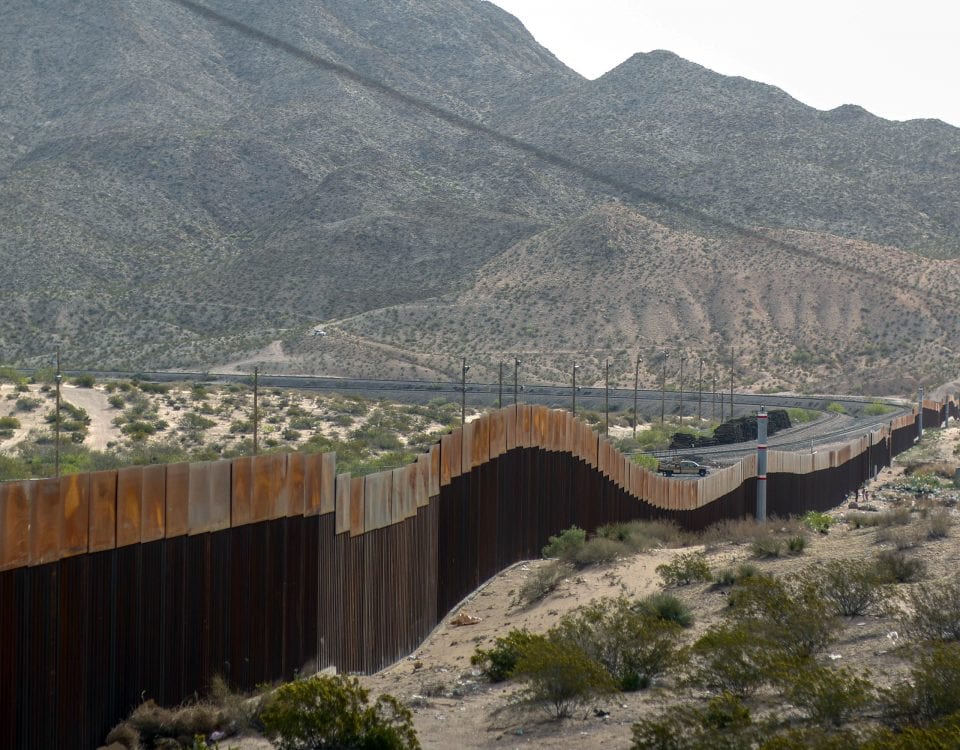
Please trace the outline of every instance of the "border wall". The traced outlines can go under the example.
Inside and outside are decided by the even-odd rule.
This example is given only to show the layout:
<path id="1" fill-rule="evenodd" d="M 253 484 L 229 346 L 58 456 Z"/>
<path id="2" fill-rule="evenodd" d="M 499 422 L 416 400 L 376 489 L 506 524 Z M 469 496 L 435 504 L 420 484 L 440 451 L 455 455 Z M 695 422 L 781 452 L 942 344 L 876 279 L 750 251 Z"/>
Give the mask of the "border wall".
<path id="1" fill-rule="evenodd" d="M 330 664 L 345 672 L 374 672 L 411 652 L 464 596 L 511 563 L 538 556 L 548 537 L 573 524 L 592 530 L 605 523 L 641 518 L 671 518 L 690 530 L 755 512 L 756 456 L 696 480 L 676 481 L 639 468 L 594 431 L 565 411 L 521 404 L 489 413 L 444 437 L 412 465 L 363 477 L 337 473 L 334 454 L 274 454 L 217 462 L 140 467 L 0 485 L 0 748 L 97 747 L 112 726 L 146 698 L 170 705 L 205 692 L 216 673 L 241 690 Z M 808 454 L 770 451 L 768 513 L 784 515 L 832 507 L 915 440 L 917 410 L 841 447 Z M 924 403 L 924 424 L 934 426 L 957 414 L 955 404 Z"/>

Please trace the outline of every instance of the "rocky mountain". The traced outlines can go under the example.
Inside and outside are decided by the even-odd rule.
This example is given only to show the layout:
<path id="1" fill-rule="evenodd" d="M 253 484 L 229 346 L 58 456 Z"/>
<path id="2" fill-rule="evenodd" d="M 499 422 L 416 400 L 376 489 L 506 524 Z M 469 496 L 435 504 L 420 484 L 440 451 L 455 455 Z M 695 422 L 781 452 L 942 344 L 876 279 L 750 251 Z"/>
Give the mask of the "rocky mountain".
<path id="1" fill-rule="evenodd" d="M 490 377 L 498 361 L 523 351 L 533 377 L 560 378 L 571 362 L 632 361 L 632 352 L 681 347 L 760 386 L 797 385 L 897 390 L 947 372 L 957 330 L 947 297 L 960 251 L 960 130 L 935 121 L 887 122 L 853 106 L 819 113 L 769 86 L 721 76 L 663 51 L 636 56 L 594 82 L 581 78 L 540 47 L 516 19 L 484 0 L 205 0 L 154 0 L 85 2 L 12 0 L 0 30 L 0 261 L 4 314 L 0 320 L 0 362 L 43 363 L 59 340 L 67 367 L 212 369 L 241 360 L 287 371 L 449 377 L 460 355 L 470 356 L 478 377 Z M 309 336 L 315 325 L 325 326 L 327 337 Z"/>

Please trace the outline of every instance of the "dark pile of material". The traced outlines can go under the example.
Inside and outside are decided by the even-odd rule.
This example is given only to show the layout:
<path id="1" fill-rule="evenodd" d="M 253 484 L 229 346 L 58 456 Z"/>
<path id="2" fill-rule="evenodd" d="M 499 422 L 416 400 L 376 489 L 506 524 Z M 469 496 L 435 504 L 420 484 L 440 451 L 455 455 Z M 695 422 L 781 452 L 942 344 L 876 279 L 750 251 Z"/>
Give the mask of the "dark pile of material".
<path id="1" fill-rule="evenodd" d="M 685 433 L 675 433 L 671 439 L 670 449 L 686 449 L 729 444 L 756 440 L 757 434 L 757 419 L 755 415 L 747 415 L 730 420 L 718 426 L 711 437 L 699 437 Z M 791 427 L 790 419 L 786 411 L 781 409 L 775 409 L 768 412 L 768 435 L 772 435 L 781 430 Z"/>

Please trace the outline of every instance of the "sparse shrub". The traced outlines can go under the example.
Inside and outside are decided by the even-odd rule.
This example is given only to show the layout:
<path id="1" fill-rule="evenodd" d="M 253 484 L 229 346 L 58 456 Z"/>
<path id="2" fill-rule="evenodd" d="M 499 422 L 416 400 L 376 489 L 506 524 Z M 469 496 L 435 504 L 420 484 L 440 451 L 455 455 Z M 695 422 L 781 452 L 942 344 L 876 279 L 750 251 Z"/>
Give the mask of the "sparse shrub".
<path id="1" fill-rule="evenodd" d="M 19 397 L 16 401 L 14 408 L 16 412 L 33 412 L 42 405 L 42 401 L 39 399 L 28 397 Z"/>
<path id="2" fill-rule="evenodd" d="M 0 430 L 10 430 L 19 429 L 21 425 L 20 421 L 16 418 L 11 416 L 0 417 Z"/>
<path id="3" fill-rule="evenodd" d="M 525 646 L 514 671 L 514 676 L 527 684 L 522 696 L 525 703 L 547 709 L 557 720 L 569 716 L 572 709 L 598 696 L 615 692 L 616 686 L 607 670 L 572 643 L 560 643 L 544 636 L 534 636 Z"/>
<path id="4" fill-rule="evenodd" d="M 885 583 L 908 583 L 918 581 L 925 575 L 926 567 L 925 563 L 920 559 L 906 556 L 900 551 L 884 551 L 878 552 L 873 563 L 879 579 Z"/>
<path id="5" fill-rule="evenodd" d="M 687 585 L 694 582 L 706 582 L 712 580 L 712 572 L 703 552 L 679 553 L 671 562 L 657 566 L 656 571 L 667 586 L 678 586 Z"/>
<path id="6" fill-rule="evenodd" d="M 628 555 L 630 551 L 623 543 L 610 539 L 599 537 L 594 537 L 586 542 L 575 554 L 574 561 L 578 567 L 585 567 L 593 565 L 611 563 Z"/>
<path id="7" fill-rule="evenodd" d="M 478 667 L 487 679 L 491 682 L 501 682 L 507 680 L 511 675 L 525 647 L 534 636 L 525 629 L 513 629 L 505 636 L 496 638 L 493 647 L 489 649 L 477 648 L 471 658 L 471 664 Z"/>
<path id="8" fill-rule="evenodd" d="M 420 747 L 412 722 L 412 713 L 394 698 L 386 694 L 379 696 L 373 705 L 369 705 L 368 693 L 355 678 L 317 676 L 283 685 L 268 699 L 260 717 L 268 734 L 275 739 L 279 750 L 311 750 L 323 748 L 382 748 L 392 750 L 413 750 Z"/>
<path id="9" fill-rule="evenodd" d="M 140 390 L 145 393 L 156 394 L 166 394 L 169 390 L 169 385 L 160 383 L 146 382 L 139 383 Z"/>
<path id="10" fill-rule="evenodd" d="M 832 402 L 826 405 L 826 411 L 839 414 L 846 414 L 847 412 L 846 408 L 843 405 L 836 402 Z"/>
<path id="11" fill-rule="evenodd" d="M 574 569 L 570 564 L 560 560 L 554 560 L 535 569 L 519 589 L 517 603 L 532 603 L 541 599 L 556 589 L 560 582 L 574 573 Z"/>
<path id="12" fill-rule="evenodd" d="M 710 701 L 705 708 L 686 706 L 677 707 L 654 718 L 644 718 L 633 725 L 631 750 L 744 750 L 757 746 L 764 737 L 763 727 L 753 722 L 749 710 L 737 696 L 725 692 Z"/>
<path id="13" fill-rule="evenodd" d="M 806 537 L 802 535 L 799 535 L 788 538 L 786 543 L 788 552 L 793 555 L 798 555 L 804 552 L 807 542 Z"/>
<path id="14" fill-rule="evenodd" d="M 829 643 L 837 625 L 816 583 L 804 578 L 779 579 L 764 575 L 748 577 L 732 589 L 729 598 L 728 614 L 735 621 L 746 626 L 758 641 L 766 640 L 771 648 L 780 650 L 788 657 L 800 659 L 809 657 L 821 650 Z"/>
<path id="15" fill-rule="evenodd" d="M 913 548 L 917 546 L 923 542 L 925 538 L 924 530 L 920 528 L 908 527 L 887 527 L 878 529 L 877 538 L 878 543 L 892 544 L 896 550 L 901 551 Z"/>
<path id="16" fill-rule="evenodd" d="M 723 569 L 715 575 L 715 587 L 727 587 L 732 586 L 741 581 L 752 576 L 760 574 L 760 570 L 757 566 L 750 563 L 742 563 L 735 568 L 728 567 Z"/>
<path id="17" fill-rule="evenodd" d="M 740 697 L 750 697 L 769 679 L 769 653 L 767 644 L 755 638 L 747 626 L 740 624 L 712 627 L 692 645 L 691 652 L 694 667 L 690 676 L 690 682 L 707 688 L 725 691 Z"/>
<path id="18" fill-rule="evenodd" d="M 758 537 L 754 540 L 750 546 L 750 552 L 754 557 L 763 559 L 776 558 L 782 554 L 784 544 L 782 540 L 769 533 Z"/>
<path id="19" fill-rule="evenodd" d="M 922 649 L 916 659 L 908 681 L 899 683 L 886 693 L 884 701 L 884 712 L 888 719 L 896 723 L 928 723 L 960 711 L 960 643 L 934 643 Z"/>
<path id="20" fill-rule="evenodd" d="M 95 384 L 95 376 L 88 374 L 84 374 L 74 378 L 72 382 L 79 387 L 86 388 L 92 388 Z"/>
<path id="21" fill-rule="evenodd" d="M 849 669 L 826 667 L 807 661 L 793 666 L 781 676 L 785 696 L 788 700 L 807 714 L 808 718 L 820 725 L 841 726 L 872 700 L 874 686 L 867 680 L 858 676 Z"/>
<path id="22" fill-rule="evenodd" d="M 829 514 L 816 511 L 808 511 L 803 517 L 803 523 L 812 531 L 819 533 L 826 534 L 835 521 Z"/>
<path id="23" fill-rule="evenodd" d="M 549 537 L 548 544 L 543 547 L 542 554 L 544 558 L 552 558 L 570 562 L 574 561 L 586 542 L 586 532 L 576 526 L 572 526 L 558 535 Z"/>
<path id="24" fill-rule="evenodd" d="M 911 635 L 921 640 L 960 641 L 960 575 L 948 581 L 941 581 L 934 584 L 921 584 L 909 591 L 906 596 L 911 614 L 908 621 L 908 630 Z"/>
<path id="25" fill-rule="evenodd" d="M 663 672 L 677 659 L 676 644 L 680 626 L 674 622 L 647 614 L 623 597 L 616 599 L 601 599 L 580 607 L 564 616 L 550 632 L 550 637 L 564 644 L 574 645 L 606 669 L 622 690 L 635 690 L 647 687 L 653 677 Z"/>
<path id="26" fill-rule="evenodd" d="M 881 608 L 887 597 L 887 591 L 875 564 L 868 561 L 855 559 L 833 560 L 813 568 L 808 574 L 812 582 L 819 587 L 822 595 L 832 608 L 835 614 L 850 617 L 863 615 Z"/>
<path id="27" fill-rule="evenodd" d="M 660 591 L 642 599 L 635 606 L 636 610 L 640 613 L 660 619 L 675 623 L 683 628 L 689 628 L 693 622 L 693 616 L 690 608 L 674 595 Z"/>
<path id="28" fill-rule="evenodd" d="M 925 519 L 924 524 L 925 537 L 929 540 L 933 540 L 945 538 L 949 536 L 950 529 L 953 524 L 953 519 L 949 511 L 945 509 L 938 509 L 928 513 Z"/>
<path id="29" fill-rule="evenodd" d="M 121 393 L 115 393 L 110 395 L 107 400 L 109 405 L 113 408 L 118 409 L 123 409 L 126 403 L 126 399 Z"/>
<path id="30" fill-rule="evenodd" d="M 136 708 L 125 722 L 137 732 L 141 745 L 149 748 L 160 745 L 166 740 L 174 740 L 181 745 L 190 746 L 196 734 L 207 736 L 221 726 L 220 710 L 210 702 L 188 704 L 175 708 L 167 708 L 159 706 L 151 699 Z"/>

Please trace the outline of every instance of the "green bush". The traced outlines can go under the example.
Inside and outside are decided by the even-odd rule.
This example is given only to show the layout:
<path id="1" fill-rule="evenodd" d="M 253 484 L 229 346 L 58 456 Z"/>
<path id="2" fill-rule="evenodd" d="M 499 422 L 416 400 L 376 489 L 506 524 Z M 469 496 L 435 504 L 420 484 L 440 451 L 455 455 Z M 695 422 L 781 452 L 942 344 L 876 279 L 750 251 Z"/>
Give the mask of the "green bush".
<path id="1" fill-rule="evenodd" d="M 896 685 L 885 694 L 884 704 L 886 718 L 896 724 L 928 723 L 960 711 L 960 643 L 933 643 L 919 651 L 911 670 L 910 679 Z"/>
<path id="2" fill-rule="evenodd" d="M 572 563 L 586 542 L 586 532 L 575 525 L 554 536 L 550 536 L 547 544 L 542 551 L 542 557 L 558 559 Z"/>
<path id="3" fill-rule="evenodd" d="M 831 640 L 837 624 L 817 584 L 807 578 L 778 579 L 768 575 L 757 575 L 745 579 L 731 590 L 728 600 L 728 615 L 734 621 L 746 627 L 757 641 L 766 641 L 769 648 L 778 650 L 787 657 L 797 659 L 807 658 L 823 649 Z"/>
<path id="4" fill-rule="evenodd" d="M 21 425 L 20 421 L 16 418 L 11 416 L 0 417 L 0 430 L 10 430 L 19 429 Z"/>
<path id="5" fill-rule="evenodd" d="M 724 568 L 716 574 L 715 581 L 715 587 L 729 587 L 752 576 L 759 575 L 760 571 L 758 567 L 750 563 L 741 563 L 735 568 Z"/>
<path id="6" fill-rule="evenodd" d="M 872 403 L 866 406 L 863 410 L 864 415 L 869 416 L 878 416 L 895 411 L 894 407 L 890 406 L 879 401 L 873 401 Z"/>
<path id="7" fill-rule="evenodd" d="M 826 411 L 833 413 L 840 414 L 846 414 L 847 412 L 846 408 L 843 405 L 836 402 L 832 402 L 826 405 Z"/>
<path id="8" fill-rule="evenodd" d="M 691 646 L 692 668 L 689 679 L 692 684 L 729 693 L 744 698 L 752 695 L 770 679 L 770 652 L 766 643 L 755 638 L 747 626 L 740 624 L 712 627 Z"/>
<path id="9" fill-rule="evenodd" d="M 380 695 L 372 706 L 368 702 L 369 691 L 363 689 L 355 678 L 317 676 L 283 685 L 268 700 L 261 714 L 261 720 L 269 736 L 274 738 L 279 750 L 316 750 L 330 748 L 367 748 L 379 750 L 412 750 L 420 747 L 412 722 L 412 713 L 390 695 Z"/>
<path id="10" fill-rule="evenodd" d="M 693 622 L 693 616 L 690 608 L 675 596 L 668 593 L 662 592 L 653 594 L 640 600 L 635 606 L 636 610 L 643 614 L 674 623 L 683 628 L 689 628 Z"/>
<path id="11" fill-rule="evenodd" d="M 867 680 L 858 676 L 848 669 L 826 667 L 807 661 L 793 666 L 783 676 L 781 681 L 786 699 L 805 713 L 809 719 L 819 725 L 842 726 L 873 699 L 873 685 Z"/>
<path id="12" fill-rule="evenodd" d="M 623 543 L 610 539 L 599 537 L 594 537 L 586 542 L 577 552 L 573 561 L 578 567 L 587 567 L 593 565 L 611 563 L 629 555 L 630 551 Z"/>
<path id="13" fill-rule="evenodd" d="M 706 582 L 712 580 L 712 573 L 709 565 L 702 551 L 677 554 L 671 562 L 657 566 L 656 571 L 667 586 L 679 586 L 686 585 L 696 582 Z"/>
<path id="14" fill-rule="evenodd" d="M 808 511 L 803 517 L 804 524 L 811 530 L 818 533 L 826 534 L 835 521 L 831 516 L 825 513 L 814 511 Z"/>
<path id="15" fill-rule="evenodd" d="M 501 682 L 507 680 L 511 675 L 525 647 L 534 636 L 525 629 L 513 629 L 505 636 L 496 638 L 493 647 L 489 649 L 477 648 L 471 658 L 471 664 L 478 667 L 486 678 L 491 682 Z"/>
<path id="16" fill-rule="evenodd" d="M 908 583 L 918 581 L 925 575 L 926 567 L 925 562 L 917 558 L 908 557 L 899 551 L 881 551 L 876 556 L 873 563 L 876 573 L 882 583 Z"/>
<path id="17" fill-rule="evenodd" d="M 27 397 L 21 397 L 16 400 L 14 407 L 15 411 L 22 412 L 33 412 L 42 405 L 42 401 L 39 399 Z"/>
<path id="18" fill-rule="evenodd" d="M 910 613 L 907 629 L 911 635 L 921 640 L 960 641 L 960 576 L 945 582 L 941 581 L 934 584 L 920 584 L 909 591 L 906 596 Z"/>
<path id="19" fill-rule="evenodd" d="M 751 555 L 756 558 L 777 558 L 782 554 L 784 544 L 783 540 L 778 538 L 769 532 L 758 537 L 751 543 L 750 548 Z"/>
<path id="20" fill-rule="evenodd" d="M 793 555 L 797 555 L 802 554 L 806 547 L 807 541 L 806 537 L 802 535 L 799 535 L 788 538 L 786 542 L 788 552 Z"/>
<path id="21" fill-rule="evenodd" d="M 850 617 L 863 615 L 881 609 L 888 597 L 887 589 L 883 586 L 885 582 L 878 571 L 876 565 L 869 561 L 857 559 L 833 560 L 813 568 L 808 573 L 811 581 L 818 587 L 835 614 Z"/>
<path id="22" fill-rule="evenodd" d="M 615 692 L 616 685 L 607 670 L 572 643 L 561 643 L 544 636 L 533 636 L 525 646 L 513 674 L 519 680 L 527 684 L 521 696 L 525 703 L 543 708 L 559 719 L 569 716 L 573 709 L 599 696 Z"/>
<path id="23" fill-rule="evenodd" d="M 560 582 L 574 573 L 574 569 L 570 564 L 560 560 L 554 560 L 535 569 L 521 586 L 517 598 L 517 603 L 532 603 L 541 599 L 556 589 Z"/>
<path id="24" fill-rule="evenodd" d="M 644 718 L 633 725 L 631 750 L 746 750 L 757 746 L 765 736 L 764 727 L 753 722 L 749 710 L 737 696 L 725 692 L 711 700 L 705 708 L 681 706 L 654 718 Z"/>
<path id="25" fill-rule="evenodd" d="M 624 597 L 596 600 L 567 613 L 550 632 L 550 637 L 558 642 L 574 646 L 605 668 L 622 691 L 646 688 L 655 676 L 662 673 L 678 659 L 676 644 L 680 627 L 674 622 L 646 614 Z"/>
<path id="26" fill-rule="evenodd" d="M 145 393 L 156 394 L 166 394 L 170 388 L 167 384 L 147 382 L 141 382 L 139 385 L 141 391 Z"/>
<path id="27" fill-rule="evenodd" d="M 86 388 L 92 388 L 95 384 L 95 376 L 88 374 L 84 374 L 74 378 L 72 382 L 79 387 Z"/>

